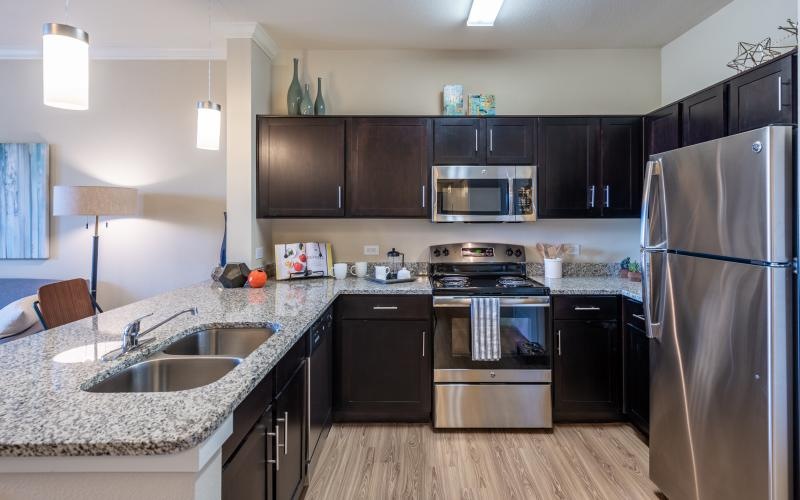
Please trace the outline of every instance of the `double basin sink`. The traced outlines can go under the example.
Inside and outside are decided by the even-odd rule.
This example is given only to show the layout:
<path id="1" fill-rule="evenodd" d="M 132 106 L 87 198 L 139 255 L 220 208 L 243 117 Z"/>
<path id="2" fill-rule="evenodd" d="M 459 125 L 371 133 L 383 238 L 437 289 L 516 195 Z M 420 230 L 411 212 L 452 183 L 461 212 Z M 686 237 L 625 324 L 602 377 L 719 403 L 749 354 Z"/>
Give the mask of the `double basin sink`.
<path id="1" fill-rule="evenodd" d="M 171 392 L 192 389 L 209 384 L 221 378 L 238 365 L 250 354 L 274 334 L 274 330 L 270 328 L 211 328 L 192 333 L 173 342 L 154 355 L 98 382 L 86 389 L 90 393 L 105 393 Z"/>

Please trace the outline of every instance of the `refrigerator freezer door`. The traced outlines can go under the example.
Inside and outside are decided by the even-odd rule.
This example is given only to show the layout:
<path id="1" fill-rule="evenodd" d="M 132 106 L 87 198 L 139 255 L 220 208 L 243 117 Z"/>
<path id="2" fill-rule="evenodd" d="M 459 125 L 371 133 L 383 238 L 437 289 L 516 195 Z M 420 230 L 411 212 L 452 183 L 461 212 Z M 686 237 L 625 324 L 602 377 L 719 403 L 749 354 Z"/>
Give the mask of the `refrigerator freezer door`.
<path id="1" fill-rule="evenodd" d="M 790 353 L 787 331 L 791 324 L 790 290 L 792 269 L 785 267 L 769 267 L 674 254 L 666 254 L 666 289 L 661 340 L 650 344 L 651 376 L 650 477 L 669 498 L 705 500 L 712 499 L 759 499 L 782 500 L 788 498 L 790 455 L 788 365 Z"/>
<path id="2" fill-rule="evenodd" d="M 791 206 L 792 175 L 791 170 L 791 127 L 774 126 L 747 132 L 655 155 L 650 159 L 660 160 L 664 194 L 667 233 L 666 242 L 669 250 L 699 254 L 722 256 L 750 261 L 785 263 L 791 260 L 792 227 Z"/>

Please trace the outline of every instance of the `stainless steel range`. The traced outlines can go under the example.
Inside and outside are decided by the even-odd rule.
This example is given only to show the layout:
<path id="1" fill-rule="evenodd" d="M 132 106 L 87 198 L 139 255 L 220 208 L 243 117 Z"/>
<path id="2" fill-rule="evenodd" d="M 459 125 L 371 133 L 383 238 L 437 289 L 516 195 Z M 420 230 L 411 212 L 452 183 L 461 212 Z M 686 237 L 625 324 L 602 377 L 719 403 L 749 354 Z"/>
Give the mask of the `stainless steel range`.
<path id="1" fill-rule="evenodd" d="M 550 326 L 550 292 L 548 288 L 526 277 L 524 247 L 495 243 L 461 243 L 430 247 L 430 277 L 433 288 L 434 317 L 434 426 L 440 428 L 552 428 L 551 383 L 552 354 Z M 499 329 L 500 359 L 490 361 L 474 360 L 472 350 L 472 328 L 473 298 L 496 297 L 499 303 L 498 323 Z"/>

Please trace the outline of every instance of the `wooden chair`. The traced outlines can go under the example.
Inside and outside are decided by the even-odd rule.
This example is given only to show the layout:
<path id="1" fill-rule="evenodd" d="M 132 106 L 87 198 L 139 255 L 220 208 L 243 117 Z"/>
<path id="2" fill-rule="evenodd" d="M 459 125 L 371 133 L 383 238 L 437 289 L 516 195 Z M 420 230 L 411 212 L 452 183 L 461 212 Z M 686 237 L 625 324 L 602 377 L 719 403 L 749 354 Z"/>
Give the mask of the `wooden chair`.
<path id="1" fill-rule="evenodd" d="M 34 309 L 44 329 L 49 329 L 92 316 L 98 312 L 104 312 L 91 296 L 85 279 L 73 279 L 58 282 L 40 287 L 38 291 L 38 299 L 34 304 Z"/>

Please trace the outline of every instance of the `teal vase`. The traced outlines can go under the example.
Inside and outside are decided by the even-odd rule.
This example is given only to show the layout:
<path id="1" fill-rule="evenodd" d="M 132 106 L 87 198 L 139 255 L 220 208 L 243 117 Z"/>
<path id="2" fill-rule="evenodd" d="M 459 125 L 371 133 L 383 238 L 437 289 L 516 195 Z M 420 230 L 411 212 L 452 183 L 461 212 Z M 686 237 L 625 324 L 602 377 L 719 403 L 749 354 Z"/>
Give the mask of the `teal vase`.
<path id="1" fill-rule="evenodd" d="M 326 107 L 321 88 L 321 77 L 318 77 L 318 90 L 316 98 L 314 105 L 314 111 L 315 115 L 322 116 L 326 114 Z"/>
<path id="2" fill-rule="evenodd" d="M 311 100 L 309 88 L 309 84 L 305 84 L 305 88 L 300 105 L 300 114 L 308 116 L 314 114 L 314 106 Z"/>
<path id="3" fill-rule="evenodd" d="M 293 60 L 294 69 L 293 74 L 293 78 L 289 87 L 287 98 L 287 115 L 300 115 L 300 106 L 302 98 L 302 91 L 298 76 L 298 66 L 299 60 L 295 57 Z"/>

